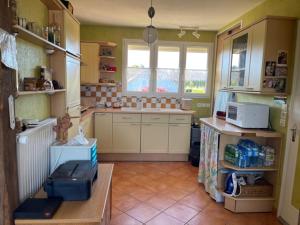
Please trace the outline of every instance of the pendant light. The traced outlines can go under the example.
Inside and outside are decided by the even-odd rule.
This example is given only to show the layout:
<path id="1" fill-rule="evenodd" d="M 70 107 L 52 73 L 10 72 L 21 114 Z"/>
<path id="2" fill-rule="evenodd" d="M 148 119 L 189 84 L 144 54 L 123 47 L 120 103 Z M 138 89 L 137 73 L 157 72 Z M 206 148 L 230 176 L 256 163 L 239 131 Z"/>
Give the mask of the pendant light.
<path id="1" fill-rule="evenodd" d="M 143 38 L 145 42 L 149 44 L 149 45 L 154 43 L 158 38 L 158 34 L 157 30 L 152 24 L 152 18 L 153 18 L 155 14 L 155 10 L 153 6 L 152 5 L 152 0 L 151 1 L 151 6 L 148 10 L 148 15 L 151 20 L 151 24 L 145 28 L 144 32 L 143 33 Z"/>

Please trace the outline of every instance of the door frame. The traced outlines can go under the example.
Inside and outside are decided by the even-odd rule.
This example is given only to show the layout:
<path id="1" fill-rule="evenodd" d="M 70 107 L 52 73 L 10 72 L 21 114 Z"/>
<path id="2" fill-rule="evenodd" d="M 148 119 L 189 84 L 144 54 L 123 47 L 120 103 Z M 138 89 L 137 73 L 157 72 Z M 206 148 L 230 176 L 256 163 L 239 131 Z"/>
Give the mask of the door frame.
<path id="1" fill-rule="evenodd" d="M 288 110 L 289 112 L 288 126 L 286 138 L 285 151 L 283 169 L 281 183 L 281 188 L 280 192 L 279 205 L 277 213 L 278 218 L 281 220 L 285 223 L 284 219 L 280 216 L 284 207 L 284 194 L 283 196 L 286 181 L 288 172 L 290 172 L 288 170 L 289 156 L 292 150 L 291 147 L 291 141 L 290 134 L 292 133 L 289 131 L 293 128 L 294 124 L 291 118 L 292 118 L 293 109 L 294 105 L 294 100 L 296 97 L 296 93 L 297 87 L 300 87 L 300 76 L 296 75 L 300 73 L 300 66 L 296 62 L 294 67 L 293 74 L 293 84 L 292 89 L 291 102 Z M 297 32 L 296 43 L 295 58 L 295 62 L 300 60 L 300 20 L 298 20 L 297 23 Z M 294 183 L 295 173 L 294 175 L 293 173 L 293 185 Z M 298 213 L 298 220 L 300 219 Z M 299 141 L 299 146 L 300 144 L 300 139 Z"/>

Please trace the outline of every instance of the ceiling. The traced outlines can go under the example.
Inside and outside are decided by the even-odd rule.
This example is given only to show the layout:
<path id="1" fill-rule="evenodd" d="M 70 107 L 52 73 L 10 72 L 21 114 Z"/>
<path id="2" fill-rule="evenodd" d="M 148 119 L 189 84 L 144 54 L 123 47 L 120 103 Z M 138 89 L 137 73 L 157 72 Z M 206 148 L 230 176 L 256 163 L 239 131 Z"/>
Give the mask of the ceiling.
<path id="1" fill-rule="evenodd" d="M 200 30 L 218 30 L 235 19 L 264 1 L 265 0 L 153 0 L 153 5 L 156 11 L 153 21 L 153 25 L 159 28 L 166 28 L 170 29 L 179 28 L 179 26 L 198 26 Z M 74 12 L 78 19 L 84 24 L 93 24 L 138 27 L 144 27 L 150 23 L 147 13 L 150 4 L 150 0 L 70 0 L 75 9 Z"/>

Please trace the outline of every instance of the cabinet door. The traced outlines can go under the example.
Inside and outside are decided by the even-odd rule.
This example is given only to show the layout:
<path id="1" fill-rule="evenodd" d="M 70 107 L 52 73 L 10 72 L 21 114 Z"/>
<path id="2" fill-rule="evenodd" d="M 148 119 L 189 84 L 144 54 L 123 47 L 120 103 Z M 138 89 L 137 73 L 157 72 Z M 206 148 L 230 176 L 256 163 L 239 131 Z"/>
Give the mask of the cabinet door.
<path id="1" fill-rule="evenodd" d="M 67 107 L 73 107 L 77 105 L 80 105 L 80 61 L 77 59 L 71 56 L 67 55 L 66 62 L 66 81 L 67 85 L 66 86 L 67 90 L 66 94 L 67 102 Z"/>
<path id="2" fill-rule="evenodd" d="M 264 62 L 264 52 L 265 48 L 266 30 L 266 26 L 267 21 L 263 21 L 253 26 L 252 30 L 251 53 L 250 71 L 249 73 L 248 84 L 247 89 L 250 91 L 261 91 L 262 79 L 264 75 L 264 71 L 265 67 Z"/>
<path id="3" fill-rule="evenodd" d="M 81 67 L 81 83 L 98 83 L 99 81 L 99 44 L 97 43 L 86 43 L 82 42 L 81 45 L 81 59 L 83 63 Z"/>
<path id="4" fill-rule="evenodd" d="M 190 132 L 191 128 L 190 124 L 169 124 L 169 148 L 168 152 L 171 153 L 178 154 L 183 153 L 187 154 L 189 153 L 190 145 Z"/>
<path id="5" fill-rule="evenodd" d="M 139 153 L 140 151 L 140 133 L 141 129 L 139 123 L 114 123 L 113 126 L 113 149 L 114 153 Z"/>
<path id="6" fill-rule="evenodd" d="M 97 139 L 98 147 L 98 151 L 101 153 L 111 153 L 113 149 L 113 140 L 112 133 L 113 135 L 112 126 L 112 113 L 96 113 L 95 116 L 95 130 L 94 128 L 95 134 L 95 138 Z"/>
<path id="7" fill-rule="evenodd" d="M 68 52 L 78 56 L 80 55 L 80 24 L 66 11 L 64 11 L 64 25 L 65 43 L 65 47 L 67 51 Z"/>
<path id="8" fill-rule="evenodd" d="M 71 118 L 72 127 L 68 129 L 68 138 L 69 140 L 78 134 L 79 127 L 80 121 L 80 114 L 81 114 L 80 110 L 80 106 L 74 106 L 76 107 L 69 108 L 68 111 L 69 115 L 74 118 Z"/>
<path id="9" fill-rule="evenodd" d="M 168 124 L 167 124 L 148 123 L 150 124 L 142 124 L 141 137 L 141 152 L 144 153 L 167 153 L 168 151 Z"/>
<path id="10" fill-rule="evenodd" d="M 231 48 L 231 40 L 232 39 L 228 38 L 224 40 L 222 53 L 222 57 L 221 74 L 221 81 L 220 87 L 221 89 L 225 89 L 228 88 L 228 82 L 230 70 L 230 66 Z"/>
<path id="11" fill-rule="evenodd" d="M 82 127 L 86 138 L 93 138 L 94 136 L 94 122 L 93 117 L 92 115 L 87 118 L 86 117 L 83 121 L 82 120 L 80 124 Z"/>
<path id="12" fill-rule="evenodd" d="M 231 88 L 240 89 L 244 89 L 247 85 L 249 73 L 250 60 L 251 44 L 251 29 L 247 29 L 246 31 L 237 34 L 232 37 L 231 63 L 229 84 Z"/>

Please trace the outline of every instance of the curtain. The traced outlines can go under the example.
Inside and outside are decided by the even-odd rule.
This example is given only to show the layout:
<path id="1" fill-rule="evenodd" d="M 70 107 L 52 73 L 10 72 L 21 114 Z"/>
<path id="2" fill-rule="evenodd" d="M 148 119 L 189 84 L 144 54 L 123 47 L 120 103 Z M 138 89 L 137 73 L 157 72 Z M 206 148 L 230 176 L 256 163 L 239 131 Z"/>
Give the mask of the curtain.
<path id="1" fill-rule="evenodd" d="M 203 124 L 201 126 L 201 136 L 200 155 L 199 170 L 198 179 L 199 183 L 203 183 L 205 187 L 205 190 L 209 193 L 212 198 L 219 202 L 223 201 L 222 195 L 216 189 L 217 185 L 218 167 L 218 156 L 219 134 L 216 130 Z"/>

